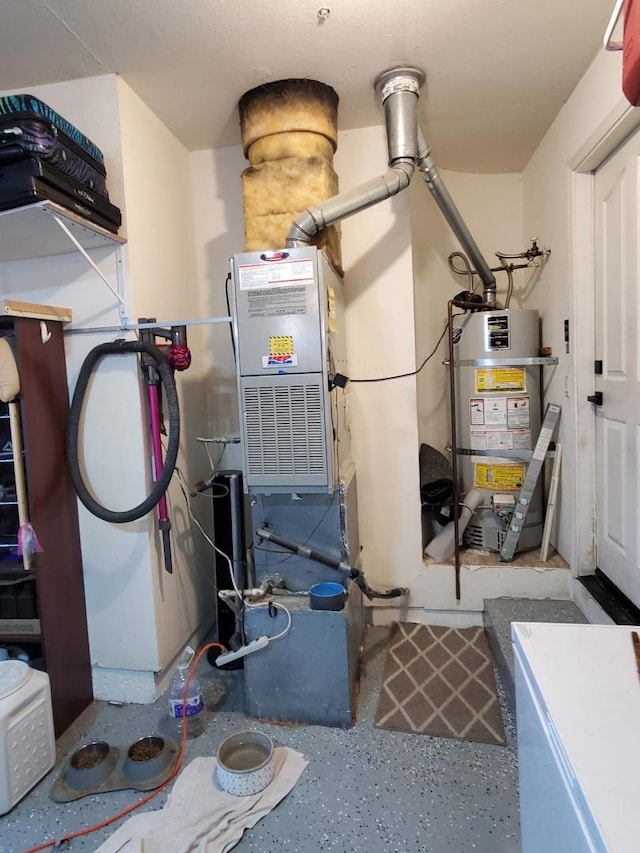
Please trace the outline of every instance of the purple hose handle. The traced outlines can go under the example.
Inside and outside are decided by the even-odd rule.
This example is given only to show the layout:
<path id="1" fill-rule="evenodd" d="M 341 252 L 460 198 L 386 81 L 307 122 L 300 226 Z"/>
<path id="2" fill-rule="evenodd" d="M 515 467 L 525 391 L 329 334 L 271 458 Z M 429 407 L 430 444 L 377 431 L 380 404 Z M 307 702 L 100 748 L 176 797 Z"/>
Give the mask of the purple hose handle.
<path id="1" fill-rule="evenodd" d="M 158 400 L 159 386 L 154 384 L 148 384 L 148 391 L 151 433 L 155 475 L 156 481 L 160 476 L 163 469 L 163 462 L 161 440 L 161 431 Z M 166 495 L 164 493 L 158 502 L 159 528 L 162 532 L 165 568 L 168 573 L 172 573 L 172 560 L 169 535 L 171 524 L 169 519 Z"/>

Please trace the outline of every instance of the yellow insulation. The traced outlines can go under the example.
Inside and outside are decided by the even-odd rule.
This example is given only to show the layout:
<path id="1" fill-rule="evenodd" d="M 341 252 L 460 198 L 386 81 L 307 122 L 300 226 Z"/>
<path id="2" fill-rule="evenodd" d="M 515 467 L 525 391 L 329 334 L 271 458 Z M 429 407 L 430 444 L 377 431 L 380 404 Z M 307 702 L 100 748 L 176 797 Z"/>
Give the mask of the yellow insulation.
<path id="1" fill-rule="evenodd" d="M 333 89 L 318 81 L 289 79 L 263 85 L 249 91 L 240 98 L 239 109 L 243 150 L 251 165 L 242 174 L 245 223 L 245 252 L 285 248 L 287 234 L 296 215 L 309 207 L 315 206 L 339 192 L 338 178 L 333 168 L 333 154 L 337 145 L 337 115 L 338 97 Z M 314 236 L 312 243 L 322 249 L 336 268 L 342 270 L 339 226 L 332 226 Z"/>

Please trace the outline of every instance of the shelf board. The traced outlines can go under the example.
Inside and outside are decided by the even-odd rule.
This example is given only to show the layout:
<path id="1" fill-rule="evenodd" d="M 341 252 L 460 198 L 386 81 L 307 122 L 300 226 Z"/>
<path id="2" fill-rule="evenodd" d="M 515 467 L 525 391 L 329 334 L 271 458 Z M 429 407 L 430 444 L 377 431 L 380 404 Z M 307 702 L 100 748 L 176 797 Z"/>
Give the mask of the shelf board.
<path id="1" fill-rule="evenodd" d="M 67 323 L 71 322 L 72 316 L 72 312 L 70 308 L 38 304 L 6 299 L 0 301 L 0 315 L 11 317 L 22 317 L 36 319 L 56 321 Z M 0 420 L 4 417 L 10 417 L 7 415 L 0 415 Z"/>
<path id="2" fill-rule="evenodd" d="M 8 619 L 0 619 L 0 636 L 7 638 L 38 640 L 40 639 L 40 619 L 22 619 L 18 618 Z"/>
<path id="3" fill-rule="evenodd" d="M 76 252 L 76 248 L 53 217 L 58 215 L 85 250 L 108 247 L 118 247 L 126 242 L 125 238 L 113 234 L 64 208 L 50 201 L 41 201 L 33 204 L 0 212 L 0 261 L 16 261 Z"/>

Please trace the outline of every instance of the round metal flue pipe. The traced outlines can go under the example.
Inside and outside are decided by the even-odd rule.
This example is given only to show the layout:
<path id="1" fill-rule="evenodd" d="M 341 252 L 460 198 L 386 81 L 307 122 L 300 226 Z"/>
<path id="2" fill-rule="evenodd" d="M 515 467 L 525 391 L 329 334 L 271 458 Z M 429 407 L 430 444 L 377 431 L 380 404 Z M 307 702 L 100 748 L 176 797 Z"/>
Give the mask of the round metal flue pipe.
<path id="1" fill-rule="evenodd" d="M 426 79 L 425 73 L 415 68 L 397 68 L 386 71 L 379 75 L 374 84 L 384 104 L 389 154 L 389 169 L 384 175 L 369 181 L 351 191 L 329 198 L 317 206 L 308 208 L 296 216 L 287 234 L 286 245 L 291 248 L 308 245 L 317 232 L 348 217 L 360 212 L 401 192 L 408 186 L 413 175 L 418 155 L 418 129 L 417 106 L 419 89 Z"/>
<path id="2" fill-rule="evenodd" d="M 420 89 L 426 80 L 426 74 L 421 69 L 410 67 L 399 67 L 382 72 L 374 81 L 374 89 L 382 101 L 384 108 L 390 166 L 401 160 L 416 161 L 418 150 L 418 130 L 417 101 Z"/>

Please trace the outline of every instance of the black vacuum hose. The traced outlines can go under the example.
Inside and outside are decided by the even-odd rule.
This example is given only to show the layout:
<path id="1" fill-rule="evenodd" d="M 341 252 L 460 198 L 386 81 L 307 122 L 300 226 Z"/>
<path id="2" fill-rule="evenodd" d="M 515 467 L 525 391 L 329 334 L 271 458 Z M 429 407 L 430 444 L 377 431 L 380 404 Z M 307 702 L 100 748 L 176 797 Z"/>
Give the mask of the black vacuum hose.
<path id="1" fill-rule="evenodd" d="M 67 434 L 67 458 L 71 477 L 79 499 L 92 514 L 105 521 L 116 523 L 124 523 L 138 519 L 151 511 L 156 505 L 168 487 L 174 471 L 178 453 L 180 425 L 179 403 L 173 372 L 164 353 L 155 345 L 138 341 L 117 341 L 99 345 L 89 352 L 82 366 L 74 392 L 69 414 Z M 98 361 L 106 355 L 144 353 L 154 362 L 165 390 L 167 402 L 169 426 L 168 446 L 161 476 L 156 481 L 151 492 L 138 506 L 126 511 L 112 511 L 99 504 L 88 490 L 82 478 L 78 456 L 79 429 L 84 399 L 91 375 Z"/>

